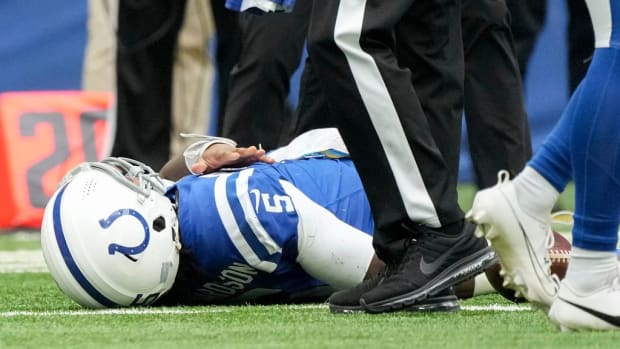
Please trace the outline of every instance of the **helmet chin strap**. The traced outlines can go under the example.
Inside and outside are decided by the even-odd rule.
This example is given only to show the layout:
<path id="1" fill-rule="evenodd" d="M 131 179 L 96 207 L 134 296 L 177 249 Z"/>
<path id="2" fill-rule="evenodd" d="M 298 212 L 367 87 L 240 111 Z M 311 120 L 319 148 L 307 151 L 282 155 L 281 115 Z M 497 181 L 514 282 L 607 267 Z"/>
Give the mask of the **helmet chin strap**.
<path id="1" fill-rule="evenodd" d="M 172 201 L 172 206 L 174 210 L 175 215 L 177 216 L 176 231 L 176 236 L 174 237 L 173 238 L 176 244 L 177 250 L 181 251 L 182 247 L 181 238 L 181 233 L 180 226 L 178 223 L 178 211 L 179 197 L 179 193 L 178 189 L 175 189 L 175 194 L 174 192 L 175 199 L 173 203 Z"/>
<path id="2" fill-rule="evenodd" d="M 179 226 L 177 222 L 176 229 L 173 229 L 173 233 L 175 233 L 175 236 L 173 236 L 173 241 L 174 239 L 176 249 L 179 251 L 181 251 L 182 247 L 181 238 L 181 231 Z"/>

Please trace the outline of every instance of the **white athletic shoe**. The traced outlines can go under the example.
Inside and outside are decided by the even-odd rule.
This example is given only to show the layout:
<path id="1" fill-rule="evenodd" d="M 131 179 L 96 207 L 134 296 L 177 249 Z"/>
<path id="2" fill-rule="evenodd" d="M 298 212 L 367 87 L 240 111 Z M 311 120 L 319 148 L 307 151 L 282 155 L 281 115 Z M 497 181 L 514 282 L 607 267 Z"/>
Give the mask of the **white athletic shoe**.
<path id="1" fill-rule="evenodd" d="M 588 295 L 581 295 L 576 292 L 563 280 L 557 297 L 550 308 L 549 315 L 551 321 L 555 324 L 563 331 L 598 330 L 620 330 L 620 281 L 617 277 L 612 284 Z"/>
<path id="2" fill-rule="evenodd" d="M 495 186 L 478 192 L 474 200 L 471 210 L 467 213 L 466 218 L 479 225 L 476 233 L 479 237 L 483 236 L 487 238 L 498 255 L 502 269 L 500 273 L 504 279 L 504 286 L 516 290 L 515 296 L 522 296 L 528 299 L 533 306 L 543 308 L 546 312 L 558 293 L 559 281 L 556 275 L 552 275 L 550 269 L 551 263 L 547 249 L 553 245 L 553 236 L 550 226 L 550 221 L 541 221 L 524 212 L 519 205 L 513 183 L 509 179 L 508 171 L 499 171 L 498 176 L 498 182 Z"/>

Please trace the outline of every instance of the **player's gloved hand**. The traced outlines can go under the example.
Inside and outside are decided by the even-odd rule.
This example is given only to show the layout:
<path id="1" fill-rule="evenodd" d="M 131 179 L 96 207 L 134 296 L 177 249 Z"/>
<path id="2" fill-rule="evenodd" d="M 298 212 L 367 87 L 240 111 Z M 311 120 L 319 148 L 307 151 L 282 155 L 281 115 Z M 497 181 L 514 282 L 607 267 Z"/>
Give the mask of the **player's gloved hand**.
<path id="1" fill-rule="evenodd" d="M 236 142 L 228 138 L 202 135 L 196 134 L 187 134 L 181 133 L 181 136 L 187 138 L 195 138 L 200 140 L 187 147 L 183 154 L 186 167 L 190 172 L 196 175 L 210 173 L 226 167 L 233 168 L 237 168 L 247 166 L 257 162 L 274 163 L 273 159 L 265 155 L 265 150 L 256 148 L 255 146 L 247 147 L 238 147 Z"/>
<path id="2" fill-rule="evenodd" d="M 202 154 L 190 167 L 190 171 L 195 174 L 206 174 L 227 167 L 231 167 L 235 168 L 247 166 L 257 162 L 273 163 L 275 161 L 267 156 L 264 149 L 259 149 L 255 146 L 245 147 L 234 147 L 229 144 L 219 143 L 215 143 L 207 147 Z"/>

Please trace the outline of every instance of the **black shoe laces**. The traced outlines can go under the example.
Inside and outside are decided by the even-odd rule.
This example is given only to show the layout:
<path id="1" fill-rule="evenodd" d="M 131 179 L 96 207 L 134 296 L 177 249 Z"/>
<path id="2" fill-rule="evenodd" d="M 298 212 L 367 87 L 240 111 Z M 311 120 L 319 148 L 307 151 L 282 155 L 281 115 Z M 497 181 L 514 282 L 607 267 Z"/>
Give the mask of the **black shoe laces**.
<path id="1" fill-rule="evenodd" d="M 410 263 L 414 261 L 418 257 L 422 242 L 417 238 L 412 238 L 405 240 L 404 244 L 405 252 L 402 259 L 395 270 L 395 274 L 400 273 L 407 269 Z"/>

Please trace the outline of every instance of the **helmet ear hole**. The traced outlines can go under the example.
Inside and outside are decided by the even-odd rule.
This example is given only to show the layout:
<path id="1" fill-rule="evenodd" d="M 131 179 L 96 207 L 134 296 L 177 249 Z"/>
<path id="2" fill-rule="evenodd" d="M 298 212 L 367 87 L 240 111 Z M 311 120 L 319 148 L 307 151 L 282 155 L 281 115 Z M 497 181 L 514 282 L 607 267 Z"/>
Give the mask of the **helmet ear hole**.
<path id="1" fill-rule="evenodd" d="M 153 220 L 152 226 L 155 231 L 160 232 L 166 228 L 166 222 L 163 216 L 158 216 L 157 218 Z"/>

